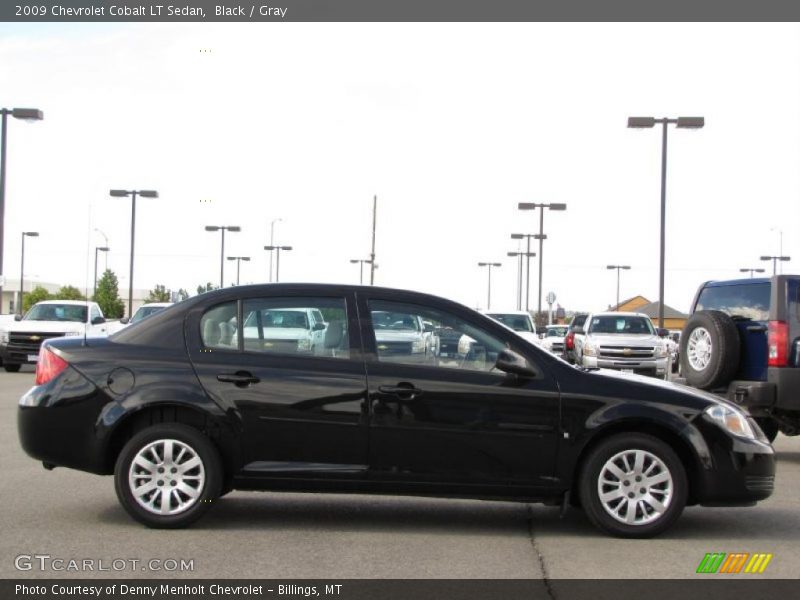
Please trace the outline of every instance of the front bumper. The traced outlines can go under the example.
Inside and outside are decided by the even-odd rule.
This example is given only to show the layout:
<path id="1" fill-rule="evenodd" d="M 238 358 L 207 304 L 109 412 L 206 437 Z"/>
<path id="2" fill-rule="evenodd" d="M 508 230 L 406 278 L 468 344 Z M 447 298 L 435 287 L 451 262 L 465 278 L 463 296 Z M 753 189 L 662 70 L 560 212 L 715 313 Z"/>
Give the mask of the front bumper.
<path id="1" fill-rule="evenodd" d="M 637 374 L 641 374 L 662 377 L 666 375 L 669 368 L 669 357 L 664 357 L 656 359 L 624 359 L 614 358 L 614 359 L 584 355 L 582 359 L 584 367 L 593 368 L 601 368 L 619 370 L 630 370 Z"/>

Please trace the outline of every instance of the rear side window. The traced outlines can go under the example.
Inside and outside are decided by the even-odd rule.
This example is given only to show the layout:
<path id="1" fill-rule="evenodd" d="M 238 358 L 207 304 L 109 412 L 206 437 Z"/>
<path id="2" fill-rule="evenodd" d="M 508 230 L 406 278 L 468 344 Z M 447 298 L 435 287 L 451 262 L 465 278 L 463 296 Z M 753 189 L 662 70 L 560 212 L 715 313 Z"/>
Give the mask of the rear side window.
<path id="1" fill-rule="evenodd" d="M 694 311 L 705 310 L 718 310 L 724 312 L 732 317 L 740 317 L 757 321 L 768 321 L 770 304 L 770 282 L 761 282 L 759 283 L 734 285 L 714 286 L 705 287 L 700 294 Z"/>
<path id="2" fill-rule="evenodd" d="M 238 327 L 237 306 L 235 301 L 214 306 L 205 312 L 200 321 L 200 329 L 203 346 L 208 348 L 234 350 L 238 349 L 237 333 Z"/>

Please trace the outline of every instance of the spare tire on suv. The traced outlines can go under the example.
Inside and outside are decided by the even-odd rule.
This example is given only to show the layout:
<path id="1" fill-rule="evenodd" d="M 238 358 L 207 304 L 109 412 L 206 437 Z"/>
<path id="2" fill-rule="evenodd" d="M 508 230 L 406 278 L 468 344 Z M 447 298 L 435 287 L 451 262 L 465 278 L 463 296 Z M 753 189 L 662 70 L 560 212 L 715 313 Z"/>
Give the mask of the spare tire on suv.
<path id="1" fill-rule="evenodd" d="M 694 313 L 684 327 L 680 340 L 680 365 L 681 373 L 689 385 L 702 389 L 709 390 L 726 386 L 731 380 L 738 369 L 740 356 L 740 342 L 738 330 L 732 318 L 722 311 L 708 310 Z"/>

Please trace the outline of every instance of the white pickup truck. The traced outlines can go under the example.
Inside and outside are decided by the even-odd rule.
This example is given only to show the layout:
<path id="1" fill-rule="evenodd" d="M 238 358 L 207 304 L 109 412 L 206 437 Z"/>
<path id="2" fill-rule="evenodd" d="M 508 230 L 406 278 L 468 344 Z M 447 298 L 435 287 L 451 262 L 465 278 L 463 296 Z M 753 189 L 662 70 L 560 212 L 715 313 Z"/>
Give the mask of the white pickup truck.
<path id="1" fill-rule="evenodd" d="M 9 372 L 18 372 L 22 364 L 31 364 L 36 362 L 41 344 L 46 339 L 67 336 L 83 336 L 92 337 L 105 336 L 114 331 L 115 322 L 107 322 L 98 304 L 92 301 L 49 300 L 37 303 L 22 317 L 17 316 L 13 321 L 0 321 L 0 357 L 4 369 Z"/>

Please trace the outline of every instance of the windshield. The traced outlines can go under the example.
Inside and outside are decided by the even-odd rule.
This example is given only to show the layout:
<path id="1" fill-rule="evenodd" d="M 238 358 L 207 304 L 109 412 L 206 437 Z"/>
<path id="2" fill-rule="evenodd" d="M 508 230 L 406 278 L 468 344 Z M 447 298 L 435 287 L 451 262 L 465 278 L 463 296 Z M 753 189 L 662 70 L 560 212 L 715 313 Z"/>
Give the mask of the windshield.
<path id="1" fill-rule="evenodd" d="M 515 331 L 522 332 L 531 332 L 532 329 L 529 317 L 526 315 L 511 314 L 495 313 L 490 313 L 489 316 Z"/>
<path id="2" fill-rule="evenodd" d="M 60 321 L 85 323 L 87 320 L 87 307 L 79 305 L 57 304 L 37 304 L 25 315 L 24 320 L 31 321 Z"/>
<path id="3" fill-rule="evenodd" d="M 547 337 L 562 337 L 566 336 L 567 332 L 567 327 L 559 327 L 555 328 L 547 328 Z"/>
<path id="4" fill-rule="evenodd" d="M 608 315 L 604 316 L 593 316 L 591 322 L 589 329 L 589 333 L 602 334 L 643 334 L 654 335 L 655 331 L 649 318 L 637 316 L 613 315 Z"/>
<path id="5" fill-rule="evenodd" d="M 152 306 L 148 307 L 143 306 L 138 309 L 131 320 L 132 324 L 133 323 L 140 321 L 143 319 L 164 309 L 165 307 L 156 306 Z"/>
<path id="6" fill-rule="evenodd" d="M 373 326 L 377 330 L 411 331 L 420 332 L 421 328 L 417 318 L 415 316 L 404 313 L 377 311 L 372 311 Z"/>

